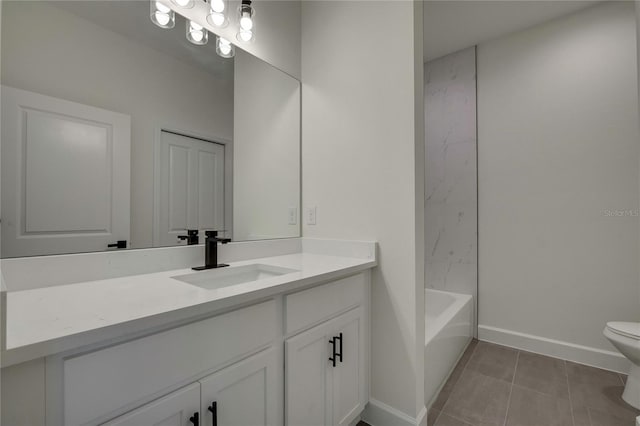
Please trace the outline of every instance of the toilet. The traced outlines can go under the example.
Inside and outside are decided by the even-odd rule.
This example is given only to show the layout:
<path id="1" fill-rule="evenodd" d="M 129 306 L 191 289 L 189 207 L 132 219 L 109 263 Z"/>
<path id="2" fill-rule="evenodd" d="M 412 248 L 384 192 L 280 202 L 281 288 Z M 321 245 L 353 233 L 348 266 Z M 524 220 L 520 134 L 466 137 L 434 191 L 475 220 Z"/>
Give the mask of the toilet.
<path id="1" fill-rule="evenodd" d="M 632 363 L 622 397 L 627 403 L 640 410 L 640 322 L 608 322 L 603 332 L 606 338 Z"/>

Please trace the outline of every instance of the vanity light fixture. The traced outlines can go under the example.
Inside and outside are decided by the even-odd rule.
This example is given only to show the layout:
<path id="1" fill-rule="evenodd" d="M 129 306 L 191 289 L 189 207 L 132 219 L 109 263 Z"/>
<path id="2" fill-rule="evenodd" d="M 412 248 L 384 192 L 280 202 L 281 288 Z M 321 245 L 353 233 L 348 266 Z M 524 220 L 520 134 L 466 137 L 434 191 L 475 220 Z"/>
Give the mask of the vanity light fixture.
<path id="1" fill-rule="evenodd" d="M 175 27 L 175 15 L 174 11 L 170 9 L 167 5 L 155 0 L 150 0 L 150 17 L 152 22 L 159 27 L 169 29 Z"/>
<path id="2" fill-rule="evenodd" d="M 223 28 L 227 26 L 229 22 L 225 13 L 227 8 L 225 0 L 210 0 L 210 8 L 209 13 L 207 16 L 207 21 L 212 25 L 216 27 Z"/>
<path id="3" fill-rule="evenodd" d="M 251 0 L 243 0 L 239 9 L 239 30 L 236 36 L 239 41 L 244 42 L 250 42 L 254 40 L 254 22 L 253 20 L 255 13 L 254 9 L 251 5 Z"/>
<path id="4" fill-rule="evenodd" d="M 204 27 L 197 23 L 187 19 L 186 24 L 186 36 L 189 41 L 194 44 L 199 45 L 205 45 L 208 41 L 208 32 Z"/>
<path id="5" fill-rule="evenodd" d="M 218 55 L 224 58 L 231 58 L 235 56 L 235 48 L 230 41 L 222 37 L 217 36 L 216 43 L 216 51 Z"/>
<path id="6" fill-rule="evenodd" d="M 193 0 L 171 0 L 174 4 L 180 7 L 185 8 L 193 8 L 195 4 L 195 1 Z"/>

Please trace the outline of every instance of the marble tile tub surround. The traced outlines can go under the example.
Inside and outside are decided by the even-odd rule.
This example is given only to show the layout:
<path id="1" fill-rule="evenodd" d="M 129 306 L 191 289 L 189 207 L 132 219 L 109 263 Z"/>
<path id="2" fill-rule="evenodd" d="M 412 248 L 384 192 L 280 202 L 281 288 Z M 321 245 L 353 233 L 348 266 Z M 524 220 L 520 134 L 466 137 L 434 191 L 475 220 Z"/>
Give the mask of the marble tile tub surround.
<path id="1" fill-rule="evenodd" d="M 429 411 L 428 426 L 476 426 L 485 425 L 510 426 L 521 425 L 544 426 L 633 426 L 635 418 L 640 412 L 624 402 L 621 397 L 623 391 L 625 376 L 617 373 L 481 341 L 474 340 L 469 346 Z"/>
<path id="2" fill-rule="evenodd" d="M 426 287 L 473 295 L 477 294 L 477 188 L 476 155 L 477 142 L 476 131 L 476 57 L 475 46 L 465 50 L 425 63 L 425 72 L 426 202 L 426 280 Z"/>

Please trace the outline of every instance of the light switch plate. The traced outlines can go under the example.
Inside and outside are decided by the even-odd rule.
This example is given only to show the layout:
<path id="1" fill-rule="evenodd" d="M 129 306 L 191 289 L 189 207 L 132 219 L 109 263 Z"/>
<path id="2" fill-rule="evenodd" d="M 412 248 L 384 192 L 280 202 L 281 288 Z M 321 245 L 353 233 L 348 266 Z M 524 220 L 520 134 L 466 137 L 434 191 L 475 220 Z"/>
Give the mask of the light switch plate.
<path id="1" fill-rule="evenodd" d="M 307 208 L 306 215 L 307 220 L 306 218 L 307 225 L 316 225 L 316 206 L 311 207 Z"/>
<path id="2" fill-rule="evenodd" d="M 298 216 L 296 207 L 289 207 L 288 210 L 288 224 L 291 225 L 296 225 L 297 223 Z"/>

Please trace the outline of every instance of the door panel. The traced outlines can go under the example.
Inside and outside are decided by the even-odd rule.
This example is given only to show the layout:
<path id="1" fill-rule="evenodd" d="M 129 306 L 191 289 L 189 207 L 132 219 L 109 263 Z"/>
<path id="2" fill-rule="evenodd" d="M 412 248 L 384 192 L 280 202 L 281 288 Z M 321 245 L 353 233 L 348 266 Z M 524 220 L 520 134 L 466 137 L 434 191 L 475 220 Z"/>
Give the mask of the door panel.
<path id="1" fill-rule="evenodd" d="M 156 158 L 158 197 L 156 220 L 154 232 L 154 246 L 168 246 L 186 243 L 177 239 L 178 235 L 183 235 L 187 229 L 198 229 L 202 232 L 207 229 L 224 230 L 224 145 L 163 131 L 162 130 L 159 145 L 160 154 Z"/>
<path id="2" fill-rule="evenodd" d="M 221 220 L 224 216 L 224 203 L 219 200 L 224 200 L 223 186 L 209 183 L 214 182 L 224 182 L 224 158 L 218 153 L 199 150 L 198 155 L 198 213 L 199 229 L 216 229 L 221 230 L 225 227 Z"/>
<path id="3" fill-rule="evenodd" d="M 328 382 L 329 378 L 327 373 L 329 352 L 328 333 L 327 325 L 322 325 L 286 340 L 286 424 L 292 426 L 303 426 L 312 425 L 317 426 L 330 424 L 331 405 L 328 393 Z"/>
<path id="4" fill-rule="evenodd" d="M 2 255 L 9 257 L 69 253 L 106 250 L 108 244 L 120 240 L 129 240 L 130 222 L 130 117 L 125 115 L 13 88 L 2 86 Z"/>
<path id="5" fill-rule="evenodd" d="M 257 426 L 276 425 L 277 420 L 277 393 L 279 388 L 276 384 L 276 376 L 277 358 L 274 350 L 270 349 L 224 369 L 200 381 L 202 394 L 201 409 L 203 416 L 202 425 L 213 425 L 213 414 L 208 409 L 215 400 L 216 406 L 216 417 L 218 426 Z"/>
<path id="6" fill-rule="evenodd" d="M 169 155 L 168 162 L 169 160 L 168 177 L 169 181 L 168 196 L 169 223 L 168 226 L 169 232 L 178 233 L 182 233 L 189 225 L 188 209 L 189 201 L 189 149 L 183 146 L 169 144 L 168 149 Z"/>
<path id="7" fill-rule="evenodd" d="M 121 416 L 109 422 L 104 424 L 104 426 L 194 426 L 190 419 L 195 413 L 199 413 L 200 403 L 200 385 L 196 383 L 188 386 Z"/>

